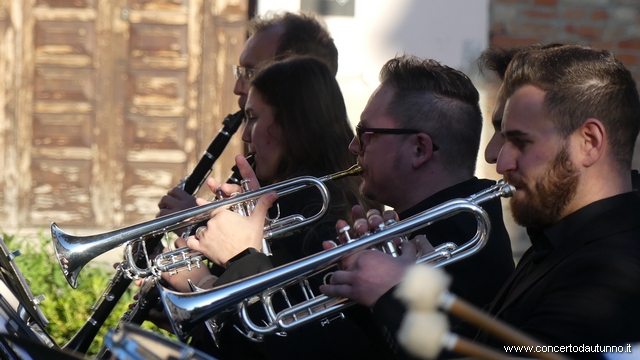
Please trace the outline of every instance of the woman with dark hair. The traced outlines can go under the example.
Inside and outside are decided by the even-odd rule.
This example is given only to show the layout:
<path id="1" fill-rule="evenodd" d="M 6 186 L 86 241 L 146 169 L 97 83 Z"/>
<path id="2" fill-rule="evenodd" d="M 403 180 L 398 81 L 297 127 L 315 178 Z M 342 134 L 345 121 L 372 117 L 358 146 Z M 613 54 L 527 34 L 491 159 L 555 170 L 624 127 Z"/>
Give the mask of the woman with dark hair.
<path id="1" fill-rule="evenodd" d="M 273 184 L 301 176 L 319 177 L 344 170 L 356 163 L 356 156 L 348 151 L 348 146 L 354 135 L 348 121 L 343 98 L 337 82 L 324 63 L 312 57 L 294 57 L 284 61 L 272 63 L 256 74 L 251 83 L 245 108 L 246 122 L 242 137 L 254 159 L 255 174 L 261 185 Z M 207 227 L 197 231 L 197 236 L 190 238 L 189 244 L 206 255 L 219 265 L 228 267 L 214 285 L 234 280 L 322 251 L 322 241 L 335 238 L 335 224 L 337 220 L 349 216 L 352 205 L 365 203 L 359 194 L 360 177 L 349 177 L 325 183 L 330 192 L 330 202 L 327 214 L 319 221 L 290 236 L 274 240 L 272 244 L 273 257 L 259 253 L 262 233 L 254 233 L 255 228 L 241 225 L 252 220 L 230 213 L 216 214 Z M 277 200 L 276 205 L 271 207 L 270 218 L 300 214 L 307 218 L 319 212 L 323 205 L 321 194 L 314 186 Z M 235 233 L 232 240 L 216 235 L 216 229 L 238 220 L 237 228 L 253 232 L 251 234 Z M 214 181 L 208 184 L 215 190 L 220 184 Z M 231 186 L 222 186 L 229 193 L 233 190 Z M 227 264 L 230 258 L 234 259 L 232 267 Z"/>
<path id="2" fill-rule="evenodd" d="M 246 105 L 246 125 L 242 136 L 255 160 L 255 173 L 262 184 L 275 183 L 303 175 L 318 177 L 344 170 L 356 163 L 356 156 L 348 151 L 348 146 L 354 135 L 348 120 L 343 98 L 337 82 L 325 64 L 312 57 L 296 57 L 285 61 L 273 63 L 257 74 L 252 80 Z M 275 266 L 322 250 L 321 242 L 335 237 L 335 222 L 343 216 L 349 216 L 351 206 L 363 202 L 359 194 L 360 177 L 349 177 L 325 184 L 330 189 L 331 201 L 328 214 L 318 223 L 301 235 L 274 241 L 274 249 L 282 244 L 290 254 L 289 259 L 278 259 L 274 253 Z M 281 216 L 298 213 L 310 217 L 320 209 L 321 199 L 316 188 L 310 188 L 294 195 L 284 197 L 278 201 Z"/>
<path id="3" fill-rule="evenodd" d="M 340 88 L 327 66 L 316 58 L 302 56 L 272 63 L 258 71 L 251 81 L 245 109 L 245 125 L 242 136 L 254 158 L 255 175 L 242 156 L 237 156 L 238 167 L 245 170 L 244 177 L 258 177 L 249 184 L 253 190 L 260 185 L 273 184 L 300 176 L 319 177 L 345 170 L 357 162 L 356 156 L 347 149 L 354 135 L 347 118 L 346 109 Z M 360 177 L 348 177 L 325 183 L 330 192 L 330 202 L 327 213 L 322 219 L 290 236 L 273 240 L 272 247 L 273 257 L 259 253 L 262 233 L 234 233 L 233 241 L 223 242 L 221 237 L 215 237 L 216 226 L 213 222 L 238 222 L 238 228 L 244 230 L 255 229 L 240 224 L 253 220 L 231 212 L 218 212 L 210 221 L 208 227 L 201 227 L 189 240 L 189 244 L 201 251 L 217 264 L 226 269 L 219 279 L 202 280 L 203 271 L 184 273 L 177 277 L 166 277 L 173 287 L 187 292 L 186 277 L 202 285 L 217 285 L 242 278 L 323 250 L 322 241 L 335 238 L 335 224 L 338 219 L 349 218 L 352 205 L 361 204 L 367 209 L 374 203 L 362 199 L 359 193 Z M 309 217 L 317 213 L 323 206 L 322 197 L 315 186 L 283 197 L 271 209 L 269 218 L 282 217 L 297 214 Z M 208 185 L 214 191 L 220 188 L 229 195 L 238 188 L 209 179 Z M 233 267 L 227 264 L 232 257 L 234 261 Z M 198 199 L 200 205 L 207 201 Z"/>
<path id="4" fill-rule="evenodd" d="M 251 82 L 245 109 L 246 122 L 242 137 L 254 158 L 255 176 L 242 156 L 235 158 L 244 178 L 250 178 L 254 189 L 258 187 L 257 181 L 263 186 L 280 182 L 300 176 L 319 177 L 345 170 L 356 163 L 356 156 L 348 151 L 348 146 L 355 135 L 348 121 L 343 97 L 335 78 L 324 63 L 312 57 L 293 57 L 286 60 L 270 64 L 255 74 Z M 331 195 L 327 213 L 321 220 L 287 237 L 276 239 L 271 244 L 272 257 L 262 253 L 262 227 L 266 210 L 276 198 L 273 194 L 260 198 L 253 216 L 245 217 L 227 210 L 217 210 L 209 222 L 188 239 L 188 246 L 200 252 L 225 269 L 218 278 L 187 273 L 193 282 L 204 288 L 214 287 L 265 271 L 323 250 L 322 241 L 336 238 L 335 225 L 338 219 L 350 218 L 351 205 L 361 204 L 370 209 L 372 203 L 363 200 L 359 192 L 360 177 L 349 177 L 325 183 Z M 368 323 L 369 310 L 354 307 L 346 316 L 358 318 L 358 325 L 348 318 L 323 326 L 315 323 L 289 333 L 286 337 L 270 335 L 257 348 L 236 331 L 230 323 L 219 333 L 220 349 L 214 349 L 207 333 L 198 334 L 195 345 L 221 359 L 270 358 L 276 359 L 299 358 L 361 358 L 381 355 L 376 349 L 383 341 L 372 341 L 361 327 L 373 328 L 373 323 Z M 269 217 L 299 214 L 308 217 L 317 213 L 323 205 L 321 196 L 315 186 L 278 199 Z M 212 190 L 220 188 L 229 195 L 236 187 L 209 179 L 208 184 Z M 258 306 L 251 309 L 257 320 L 264 312 Z M 299 297 L 295 292 L 287 295 L 293 300 Z M 198 198 L 200 206 L 207 202 Z M 174 285 L 177 279 L 167 278 Z"/>
<path id="5" fill-rule="evenodd" d="M 322 62 L 313 58 L 305 57 L 298 57 L 288 60 L 274 63 L 258 73 L 252 81 L 246 106 L 247 124 L 242 136 L 243 141 L 247 142 L 252 149 L 255 144 L 253 133 L 259 134 L 258 126 L 269 124 L 274 131 L 281 131 L 282 137 L 280 142 L 285 150 L 274 169 L 268 169 L 260 164 L 260 153 L 256 151 L 256 168 L 258 179 L 280 181 L 303 174 L 314 176 L 320 176 L 347 168 L 355 163 L 355 156 L 346 149 L 354 134 L 347 120 L 347 115 L 342 94 L 336 81 Z"/>

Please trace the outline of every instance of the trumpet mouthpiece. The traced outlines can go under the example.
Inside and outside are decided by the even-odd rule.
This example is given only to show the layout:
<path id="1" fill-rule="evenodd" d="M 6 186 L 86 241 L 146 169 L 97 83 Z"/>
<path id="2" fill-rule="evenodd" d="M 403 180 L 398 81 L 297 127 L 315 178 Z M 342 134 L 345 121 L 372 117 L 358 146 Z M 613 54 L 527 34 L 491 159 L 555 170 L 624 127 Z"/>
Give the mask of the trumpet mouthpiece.
<path id="1" fill-rule="evenodd" d="M 325 180 L 334 180 L 349 176 L 353 176 L 360 175 L 362 172 L 362 168 L 360 164 L 356 162 L 356 164 L 345 170 L 327 176 Z"/>

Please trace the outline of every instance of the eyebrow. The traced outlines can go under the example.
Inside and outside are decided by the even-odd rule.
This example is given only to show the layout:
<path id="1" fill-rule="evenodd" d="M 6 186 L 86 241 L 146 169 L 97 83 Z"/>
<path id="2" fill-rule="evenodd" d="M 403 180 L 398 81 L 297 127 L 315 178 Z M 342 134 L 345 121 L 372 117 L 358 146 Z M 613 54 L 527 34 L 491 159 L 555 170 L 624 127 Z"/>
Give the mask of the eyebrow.
<path id="1" fill-rule="evenodd" d="M 508 130 L 502 132 L 505 137 L 519 137 L 528 136 L 528 134 L 520 130 Z"/>

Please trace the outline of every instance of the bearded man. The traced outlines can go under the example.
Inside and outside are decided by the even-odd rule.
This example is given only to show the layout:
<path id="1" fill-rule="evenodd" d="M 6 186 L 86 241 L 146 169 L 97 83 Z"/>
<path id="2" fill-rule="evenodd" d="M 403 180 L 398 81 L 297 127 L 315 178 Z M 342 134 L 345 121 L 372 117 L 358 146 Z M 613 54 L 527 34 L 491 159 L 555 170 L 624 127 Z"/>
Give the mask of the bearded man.
<path id="1" fill-rule="evenodd" d="M 621 345 L 640 341 L 640 220 L 640 194 L 632 191 L 630 168 L 635 143 L 640 127 L 640 101 L 635 83 L 629 71 L 607 51 L 578 46 L 565 46 L 544 50 L 517 54 L 508 67 L 503 86 L 506 102 L 502 126 L 505 143 L 497 160 L 497 169 L 517 190 L 510 201 L 513 216 L 517 223 L 526 227 L 532 243 L 510 279 L 501 290 L 489 309 L 492 315 L 528 333 L 546 344 L 565 346 L 590 346 L 593 352 L 597 345 Z M 480 333 L 477 340 L 494 345 L 499 345 L 485 333 Z M 570 357 L 588 357 L 598 355 L 592 352 L 570 353 Z"/>

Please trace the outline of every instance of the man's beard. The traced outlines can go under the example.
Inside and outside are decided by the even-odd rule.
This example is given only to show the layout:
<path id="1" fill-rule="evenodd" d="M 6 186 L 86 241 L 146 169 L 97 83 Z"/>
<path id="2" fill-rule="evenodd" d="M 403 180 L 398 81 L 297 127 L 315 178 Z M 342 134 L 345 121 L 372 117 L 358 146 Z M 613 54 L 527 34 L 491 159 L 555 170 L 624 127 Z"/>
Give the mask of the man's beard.
<path id="1" fill-rule="evenodd" d="M 529 228 L 545 228 L 557 222 L 565 208 L 575 198 L 580 178 L 580 174 L 578 170 L 569 159 L 568 143 L 558 152 L 555 158 L 543 175 L 536 180 L 533 191 L 524 184 L 517 181 L 511 173 L 504 176 L 507 181 L 519 188 L 518 191 L 524 191 L 526 195 L 524 200 L 519 200 L 511 197 L 510 203 L 513 219 L 520 225 Z"/>

